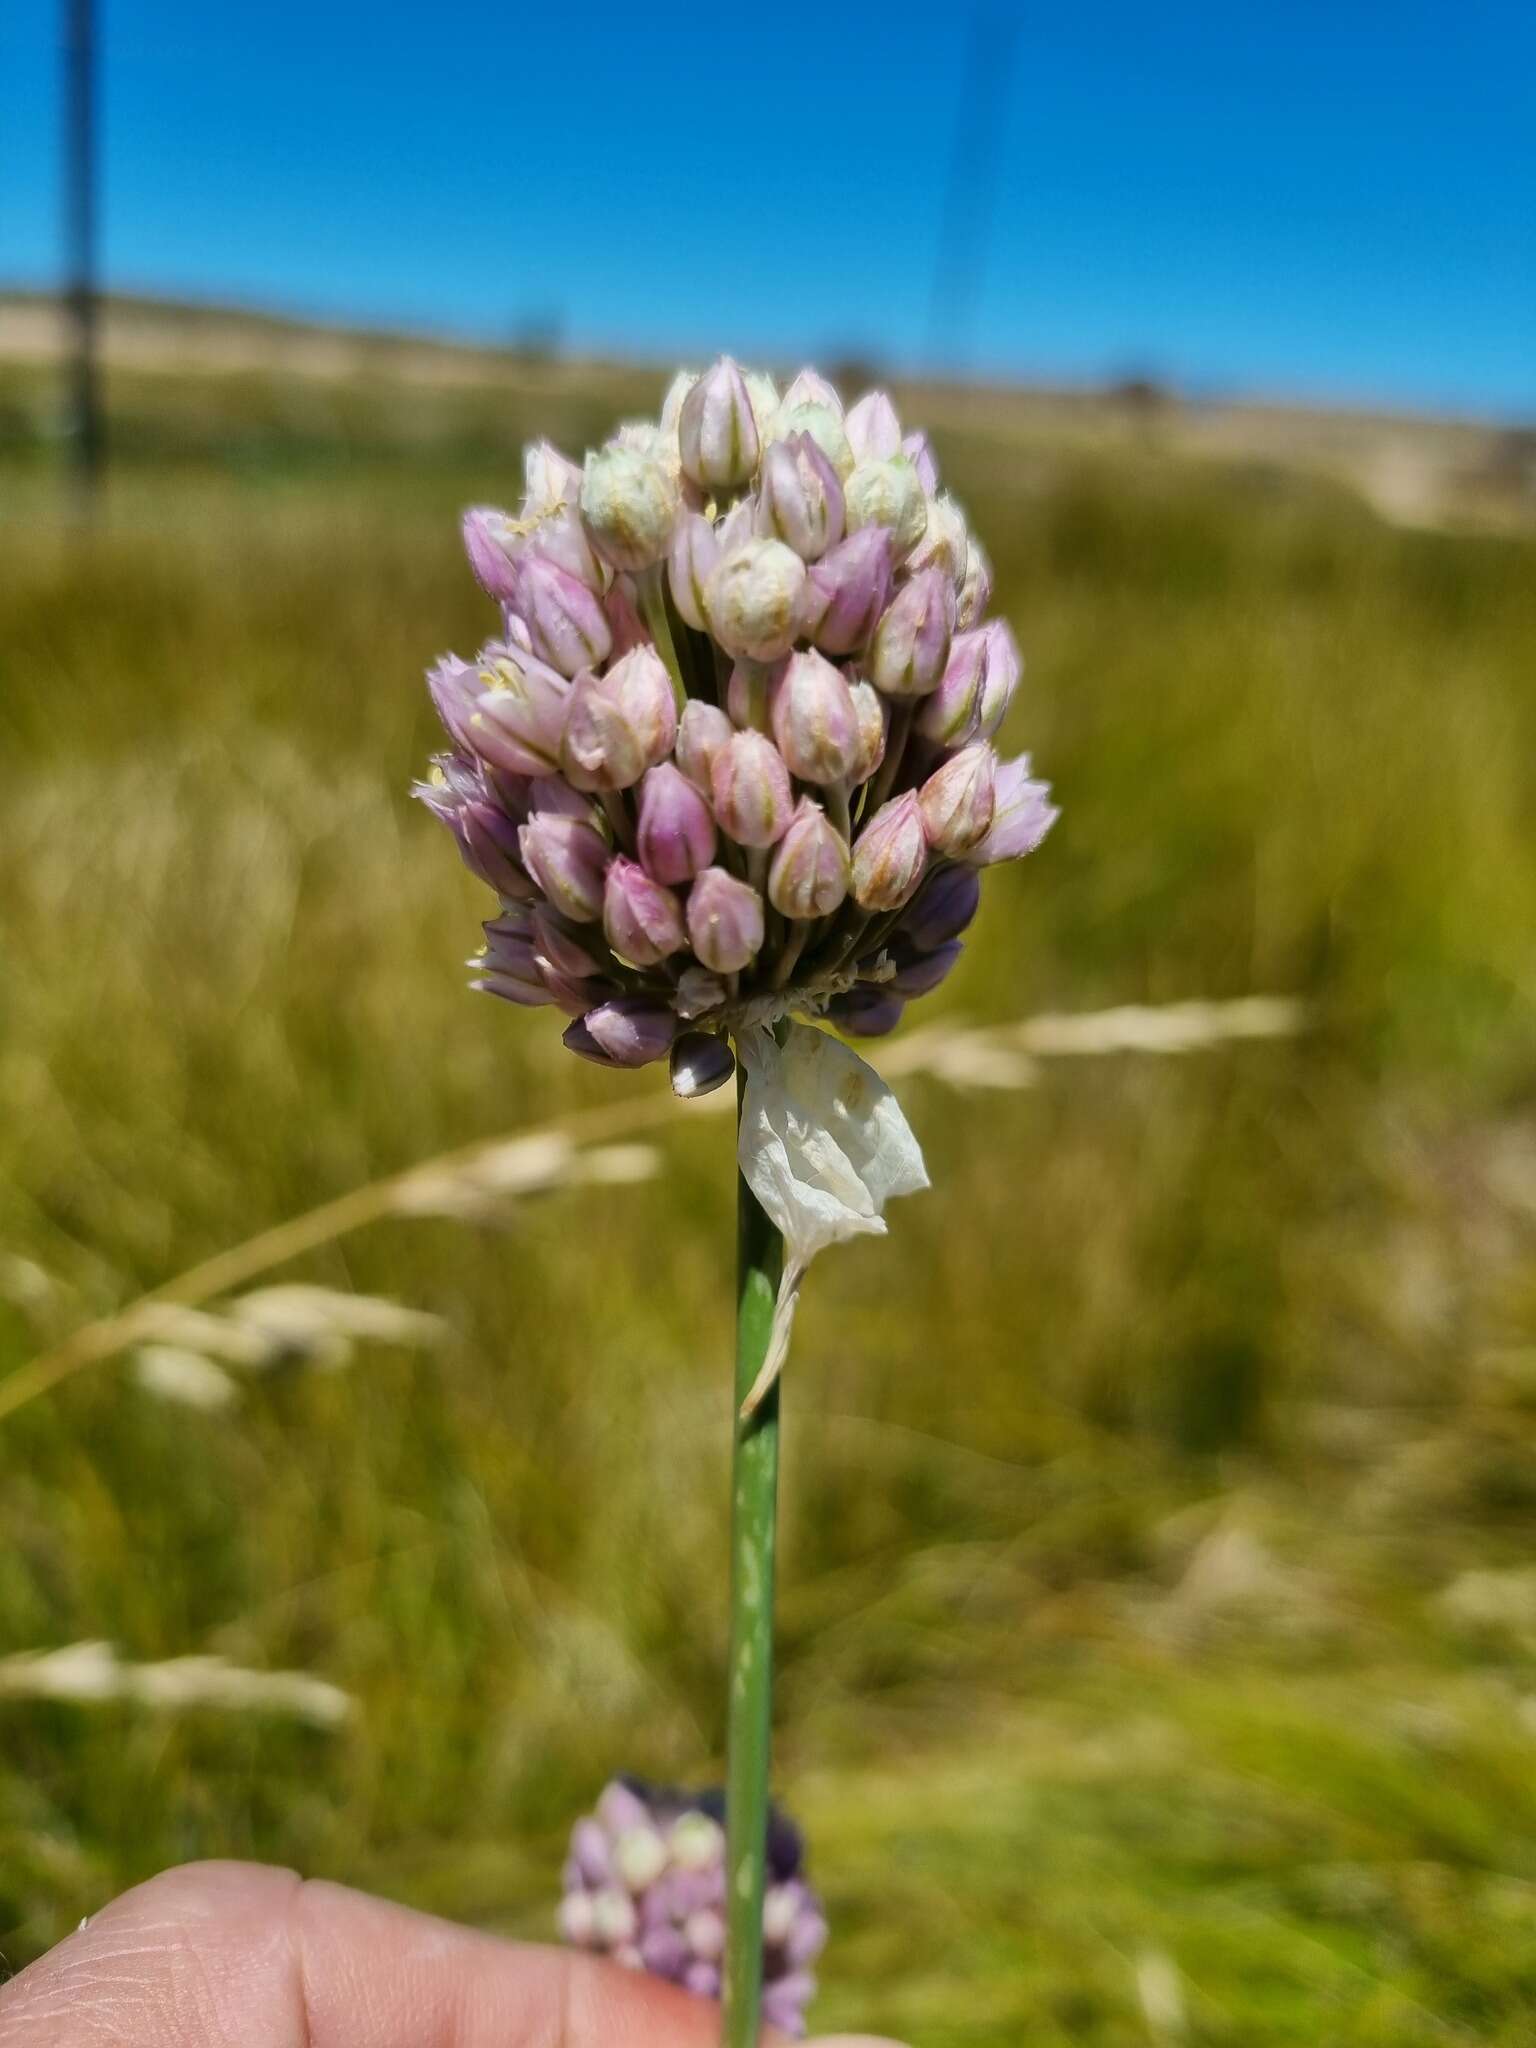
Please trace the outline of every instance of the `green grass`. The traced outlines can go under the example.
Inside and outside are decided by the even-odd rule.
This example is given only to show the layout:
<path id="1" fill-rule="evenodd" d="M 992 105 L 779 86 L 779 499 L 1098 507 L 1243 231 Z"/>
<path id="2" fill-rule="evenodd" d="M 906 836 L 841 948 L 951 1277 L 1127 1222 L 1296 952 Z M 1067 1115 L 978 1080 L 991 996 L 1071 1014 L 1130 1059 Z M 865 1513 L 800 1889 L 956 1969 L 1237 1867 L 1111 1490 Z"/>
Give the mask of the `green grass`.
<path id="1" fill-rule="evenodd" d="M 1044 1066 L 1033 1090 L 972 1096 L 908 1084 L 935 1189 L 814 1274 L 787 1386 L 780 1789 L 807 1819 L 836 1928 L 817 2017 L 950 2048 L 980 2045 L 1525 2043 L 1536 2008 L 1536 1618 L 1470 1634 L 1435 1597 L 1462 1572 L 1521 1566 L 1536 1532 L 1536 1153 L 1531 1016 L 1536 898 L 1536 544 L 1391 531 L 1342 494 L 1285 474 L 1029 445 L 967 431 L 941 451 L 982 532 L 1030 665 L 1008 733 L 1056 782 L 1066 813 L 1038 858 L 995 879 L 963 968 L 918 1014 L 1003 1022 L 1037 1010 L 1277 990 L 1306 997 L 1317 1028 L 1297 1043 Z M 547 1020 L 467 997 L 459 964 L 483 909 L 440 834 L 404 794 L 432 742 L 419 671 L 486 623 L 454 538 L 461 503 L 511 493 L 523 433 L 588 438 L 644 389 L 490 406 L 484 395 L 140 379 L 115 390 L 125 461 L 107 522 L 88 540 L 61 530 L 38 457 L 0 467 L 0 947 L 0 1254 L 42 1270 L 0 1307 L 0 1366 L 286 1215 L 449 1146 L 662 1083 L 601 1075 L 564 1055 Z M 0 1423 L 0 1651 L 110 1638 L 136 1659 L 214 1650 L 253 1666 L 313 1670 L 356 1695 L 355 1722 L 329 1734 L 266 1718 L 0 1701 L 0 1951 L 23 1962 L 119 1887 L 176 1858 L 223 1853 L 279 1858 L 504 1930 L 544 1932 L 564 1826 L 612 1770 L 719 1771 L 733 1174 L 725 1125 L 677 1113 L 658 1181 L 557 1192 L 498 1229 L 391 1221 L 302 1260 L 290 1275 L 390 1295 L 448 1318 L 458 1341 L 438 1357 L 373 1347 L 344 1374 L 280 1374 L 217 1416 L 156 1402 L 117 1363 L 97 1367 Z"/>

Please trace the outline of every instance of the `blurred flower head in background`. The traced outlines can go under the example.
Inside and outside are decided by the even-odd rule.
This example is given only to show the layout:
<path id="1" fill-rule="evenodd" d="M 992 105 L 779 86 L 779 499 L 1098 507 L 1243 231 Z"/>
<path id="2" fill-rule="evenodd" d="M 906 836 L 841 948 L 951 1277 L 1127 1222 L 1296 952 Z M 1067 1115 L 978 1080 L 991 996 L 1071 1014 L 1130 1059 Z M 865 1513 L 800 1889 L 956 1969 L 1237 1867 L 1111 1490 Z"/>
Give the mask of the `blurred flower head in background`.
<path id="1" fill-rule="evenodd" d="M 887 395 L 872 391 L 846 411 L 835 389 L 807 369 L 781 395 L 771 380 L 723 358 L 703 375 L 675 378 L 657 422 L 628 423 L 580 466 L 544 442 L 529 448 L 521 512 L 476 507 L 463 520 L 470 566 L 502 612 L 501 633 L 470 662 L 444 656 L 428 683 L 451 745 L 419 792 L 502 903 L 472 964 L 475 988 L 526 1006 L 553 1004 L 570 1018 L 564 1043 L 597 1063 L 628 1068 L 669 1056 L 679 1093 L 701 1094 L 733 1071 L 725 1035 L 801 1009 L 863 1036 L 883 1033 L 953 968 L 978 902 L 980 870 L 1034 850 L 1057 815 L 1025 756 L 1001 762 L 992 747 L 1022 673 L 1008 624 L 988 617 L 991 569 L 959 506 L 942 491 L 926 436 L 904 430 Z"/>
<path id="2" fill-rule="evenodd" d="M 576 1822 L 564 1871 L 559 1927 L 567 1942 L 662 1977 L 702 1997 L 720 1997 L 726 1934 L 724 1794 L 717 1792 L 690 1794 L 622 1778 L 606 1787 L 593 1814 Z M 764 2020 L 795 2037 L 805 2032 L 805 2011 L 816 1985 L 810 1969 L 825 1943 L 827 1929 L 819 1901 L 804 1877 L 804 1845 L 798 1829 L 777 1811 L 769 1811 L 766 1892 L 764 1907 Z"/>

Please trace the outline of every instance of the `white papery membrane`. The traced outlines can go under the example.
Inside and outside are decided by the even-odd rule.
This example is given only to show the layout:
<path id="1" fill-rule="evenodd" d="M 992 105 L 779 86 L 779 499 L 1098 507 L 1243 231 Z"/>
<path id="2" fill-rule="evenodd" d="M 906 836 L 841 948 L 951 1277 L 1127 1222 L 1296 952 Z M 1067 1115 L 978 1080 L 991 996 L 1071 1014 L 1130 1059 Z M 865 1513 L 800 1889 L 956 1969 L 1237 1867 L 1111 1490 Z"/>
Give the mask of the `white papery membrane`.
<path id="1" fill-rule="evenodd" d="M 780 1026 L 782 1041 L 766 1026 L 752 1026 L 738 1033 L 737 1047 L 746 1075 L 738 1142 L 739 1170 L 784 1242 L 784 1265 L 765 1362 L 742 1407 L 743 1417 L 754 1412 L 777 1379 L 788 1350 L 800 1285 L 811 1261 L 824 1247 L 860 1235 L 886 1235 L 883 1211 L 889 1198 L 922 1190 L 930 1184 L 920 1147 L 892 1091 L 868 1064 L 826 1031 L 791 1020 Z"/>

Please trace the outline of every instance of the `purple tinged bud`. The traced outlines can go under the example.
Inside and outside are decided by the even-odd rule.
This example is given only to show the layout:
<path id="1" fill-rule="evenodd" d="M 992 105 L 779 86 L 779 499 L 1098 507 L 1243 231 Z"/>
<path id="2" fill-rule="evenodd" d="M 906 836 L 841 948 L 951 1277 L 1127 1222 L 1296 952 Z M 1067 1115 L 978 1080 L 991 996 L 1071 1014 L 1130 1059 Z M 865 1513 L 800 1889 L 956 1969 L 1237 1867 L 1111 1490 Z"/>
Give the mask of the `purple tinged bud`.
<path id="1" fill-rule="evenodd" d="M 580 790 L 620 790 L 638 783 L 646 769 L 646 755 L 642 736 L 618 699 L 609 676 L 588 672 L 578 676 L 572 688 L 562 742 L 561 764 L 569 784 Z"/>
<path id="2" fill-rule="evenodd" d="M 732 488 L 748 482 L 758 465 L 759 437 L 748 389 L 739 367 L 730 357 L 722 357 L 693 385 L 682 402 L 677 423 L 682 474 L 705 490 Z"/>
<path id="3" fill-rule="evenodd" d="M 705 587 L 721 558 L 722 549 L 711 522 L 700 512 L 685 512 L 680 519 L 671 542 L 668 564 L 669 585 L 676 608 L 686 624 L 698 631 L 708 631 L 704 602 Z"/>
<path id="4" fill-rule="evenodd" d="M 686 946 L 686 936 L 681 905 L 671 891 L 652 879 L 639 864 L 621 856 L 614 858 L 606 874 L 603 907 L 603 926 L 610 945 L 621 961 L 636 967 L 650 967 Z"/>
<path id="5" fill-rule="evenodd" d="M 759 534 L 781 540 L 806 562 L 817 560 L 843 537 L 845 520 L 843 492 L 836 468 L 810 434 L 799 433 L 790 441 L 772 441 L 764 452 L 756 502 L 755 525 Z"/>
<path id="6" fill-rule="evenodd" d="M 796 1971 L 803 1968 L 815 1960 L 825 1946 L 829 1930 L 825 1918 L 812 1907 L 803 1905 L 783 1945 L 786 1962 Z"/>
<path id="7" fill-rule="evenodd" d="M 467 556 L 476 579 L 487 594 L 502 603 L 516 605 L 518 598 L 518 584 L 515 563 L 516 535 L 513 522 L 505 511 L 495 507 L 481 506 L 468 509 L 462 517 L 462 533 Z"/>
<path id="8" fill-rule="evenodd" d="M 529 899 L 535 893 L 518 857 L 518 825 L 486 790 L 475 770 L 453 760 L 435 765 L 431 781 L 416 786 L 413 792 L 452 832 L 465 867 L 505 899 Z"/>
<path id="9" fill-rule="evenodd" d="M 776 847 L 768 876 L 768 896 L 773 906 L 789 919 L 806 920 L 826 915 L 839 907 L 848 893 L 852 865 L 848 845 L 814 800 L 802 797 L 787 832 Z"/>
<path id="10" fill-rule="evenodd" d="M 916 697 L 935 691 L 944 675 L 950 652 L 956 609 L 953 587 L 940 570 L 929 568 L 904 583 L 876 626 L 868 661 L 871 676 L 879 688 L 891 696 Z"/>
<path id="11" fill-rule="evenodd" d="M 717 521 L 714 529 L 722 555 L 730 554 L 755 536 L 755 497 L 745 495 L 736 502 L 725 516 Z"/>
<path id="12" fill-rule="evenodd" d="M 600 1886 L 610 1882 L 612 1871 L 609 1839 L 601 1824 L 590 1815 L 575 1823 L 571 1838 L 571 1855 L 583 1880 L 589 1885 Z"/>
<path id="13" fill-rule="evenodd" d="M 806 623 L 809 636 L 820 649 L 837 656 L 862 651 L 890 600 L 894 568 L 894 546 L 891 534 L 883 527 L 869 527 L 844 539 L 809 569 L 805 599 Z"/>
<path id="14" fill-rule="evenodd" d="M 735 731 L 726 712 L 702 699 L 691 698 L 683 708 L 675 750 L 677 765 L 683 775 L 695 788 L 707 794 L 711 789 L 714 760 Z"/>
<path id="15" fill-rule="evenodd" d="M 916 998 L 930 992 L 944 980 L 955 965 L 964 949 L 960 940 L 952 940 L 929 952 L 915 954 L 898 967 L 897 972 L 887 983 L 880 985 L 883 990 L 906 999 Z"/>
<path id="16" fill-rule="evenodd" d="M 661 1001 L 646 997 L 618 996 L 588 1011 L 563 1035 L 567 1047 L 592 1059 L 595 1046 L 599 1063 L 625 1068 L 639 1067 L 666 1057 L 675 1034 L 677 1021 L 672 1011 Z"/>
<path id="17" fill-rule="evenodd" d="M 979 742 L 966 747 L 943 762 L 923 784 L 918 796 L 924 831 L 935 852 L 957 858 L 972 851 L 988 835 L 994 815 L 996 760 L 989 743 Z"/>
<path id="18" fill-rule="evenodd" d="M 839 1029 L 852 1036 L 877 1037 L 889 1034 L 901 1021 L 905 1006 L 904 999 L 872 986 L 858 986 L 828 1003 L 827 1016 Z"/>
<path id="19" fill-rule="evenodd" d="M 603 600 L 604 608 L 612 636 L 611 659 L 619 660 L 638 647 L 652 645 L 650 633 L 623 580 L 615 578 Z"/>
<path id="20" fill-rule="evenodd" d="M 849 686 L 841 670 L 816 650 L 792 654 L 773 686 L 771 705 L 772 731 L 783 759 L 793 776 L 820 785 L 838 784 L 849 778 L 863 751 L 859 718 Z"/>
<path id="21" fill-rule="evenodd" d="M 883 761 L 887 742 L 887 713 L 885 703 L 876 687 L 865 679 L 849 686 L 859 732 L 859 744 L 856 758 L 849 772 L 850 783 L 856 786 L 869 780 Z"/>
<path id="22" fill-rule="evenodd" d="M 900 931 L 918 951 L 933 951 L 969 927 L 980 904 L 980 877 L 973 867 L 957 865 L 941 868 L 927 880 L 902 919 Z"/>
<path id="23" fill-rule="evenodd" d="M 967 630 L 980 625 L 990 601 L 992 589 L 991 565 L 980 543 L 971 535 L 968 546 L 966 570 L 959 594 L 957 616 L 960 627 Z"/>
<path id="24" fill-rule="evenodd" d="M 720 1995 L 722 1980 L 720 1967 L 702 1962 L 688 1964 L 682 1981 L 685 1989 L 697 1996 L 708 1999 L 717 1999 Z"/>
<path id="25" fill-rule="evenodd" d="M 829 405 L 810 400 L 792 402 L 788 395 L 770 422 L 768 440 L 789 442 L 803 435 L 809 437 L 821 450 L 842 485 L 854 471 L 855 463 L 839 410 Z"/>
<path id="26" fill-rule="evenodd" d="M 652 1819 L 651 1809 L 645 1799 L 622 1780 L 617 1778 L 610 1781 L 599 1798 L 596 1809 L 596 1819 L 613 1839 L 631 1828 L 648 1825 Z"/>
<path id="27" fill-rule="evenodd" d="M 607 581 L 604 569 L 594 554 L 574 503 L 559 506 L 537 522 L 529 533 L 526 545 L 527 552 L 541 555 L 552 561 L 601 598 Z"/>
<path id="28" fill-rule="evenodd" d="M 762 2013 L 767 2024 L 797 2038 L 805 2033 L 805 2010 L 815 1991 L 815 1980 L 804 1972 L 795 1972 L 768 1985 L 763 1992 Z"/>
<path id="29" fill-rule="evenodd" d="M 685 1939 L 679 1931 L 669 1926 L 656 1926 L 642 1934 L 639 1945 L 641 1958 L 647 1972 L 680 1983 L 684 1972 L 693 1959 Z"/>
<path id="30" fill-rule="evenodd" d="M 853 848 L 852 892 L 862 908 L 879 911 L 899 909 L 911 898 L 922 878 L 927 862 L 928 847 L 916 793 L 909 791 L 885 803 L 863 827 Z"/>
<path id="31" fill-rule="evenodd" d="M 680 1034 L 672 1048 L 670 1058 L 670 1075 L 673 1092 L 681 1099 L 690 1100 L 712 1093 L 730 1079 L 735 1069 L 735 1060 L 729 1044 L 721 1035 L 703 1031 L 691 1031 Z"/>
<path id="32" fill-rule="evenodd" d="M 888 459 L 902 453 L 902 435 L 896 412 L 888 395 L 881 391 L 872 391 L 859 400 L 846 415 L 845 428 L 856 462 Z"/>
<path id="33" fill-rule="evenodd" d="M 876 525 L 892 533 L 897 561 L 904 560 L 923 539 L 928 520 L 928 500 L 914 466 L 908 457 L 898 454 L 892 457 L 861 462 L 847 479 L 844 492 L 847 524 L 850 534 Z"/>
<path id="34" fill-rule="evenodd" d="M 1011 629 L 1004 620 L 994 619 L 981 629 L 987 641 L 986 671 L 977 701 L 977 729 L 980 737 L 991 739 L 1001 727 L 1023 673 L 1023 660 Z"/>
<path id="35" fill-rule="evenodd" d="M 733 974 L 746 967 L 762 947 L 764 932 L 763 902 L 756 890 L 719 867 L 707 867 L 695 880 L 688 896 L 687 926 L 694 953 L 703 965 L 719 974 Z"/>
<path id="36" fill-rule="evenodd" d="M 620 992 L 618 984 L 601 977 L 573 977 L 565 975 L 548 962 L 541 962 L 544 978 L 555 1004 L 568 1017 L 579 1020 L 590 1010 L 609 996 L 617 996 Z M 603 1064 L 612 1064 L 604 1057 Z M 589 1057 L 598 1057 L 594 1051 Z M 571 1042 L 567 1033 L 566 1042 Z"/>
<path id="37" fill-rule="evenodd" d="M 600 598 L 566 569 L 533 547 L 522 555 L 519 567 L 520 610 L 527 624 L 535 653 L 563 676 L 573 677 L 582 669 L 604 661 L 612 649 L 612 631 Z"/>
<path id="38" fill-rule="evenodd" d="M 770 668 L 761 663 L 742 661 L 734 664 L 726 688 L 725 707 L 734 729 L 754 729 L 766 733 L 769 729 L 769 714 Z"/>
<path id="39" fill-rule="evenodd" d="M 536 1007 L 549 1003 L 553 998 L 531 943 L 525 939 L 506 937 L 488 945 L 481 960 L 470 963 L 483 969 L 469 984 L 473 990 L 494 995 L 521 1006 Z"/>
<path id="40" fill-rule="evenodd" d="M 987 629 L 957 633 L 951 644 L 948 661 L 937 689 L 922 704 L 917 721 L 917 732 L 946 748 L 959 746 L 979 736 L 980 701 L 989 666 L 989 642 Z"/>
<path id="41" fill-rule="evenodd" d="M 556 771 L 569 691 L 565 680 L 536 658 L 508 648 L 486 648 L 474 669 L 452 657 L 440 662 L 429 675 L 429 689 L 443 723 L 457 743 L 492 768 L 513 776 L 550 776 Z"/>
<path id="42" fill-rule="evenodd" d="M 714 758 L 711 779 L 711 795 L 715 818 L 723 831 L 740 845 L 755 848 L 773 845 L 787 830 L 794 807 L 788 770 L 777 748 L 765 735 L 749 729 L 736 732 Z"/>
<path id="43" fill-rule="evenodd" d="M 580 490 L 580 510 L 597 552 L 617 570 L 636 571 L 659 561 L 667 554 L 681 507 L 677 484 L 662 463 L 646 450 L 614 442 L 587 457 Z"/>
<path id="44" fill-rule="evenodd" d="M 733 656 L 772 661 L 789 652 L 799 628 L 806 569 L 799 556 L 777 539 L 749 539 L 725 554 L 709 578 L 705 593 L 706 614 L 713 637 Z"/>
<path id="45" fill-rule="evenodd" d="M 716 842 L 715 821 L 703 796 L 671 762 L 664 762 L 647 771 L 640 786 L 637 849 L 642 867 L 656 883 L 678 884 L 689 880 L 711 862 Z"/>
<path id="46" fill-rule="evenodd" d="M 981 866 L 1023 857 L 1036 849 L 1061 813 L 1049 802 L 1050 784 L 1030 780 L 1028 755 L 1001 764 L 996 770 L 994 811 L 990 830 L 970 857 Z"/>
<path id="47" fill-rule="evenodd" d="M 678 717 L 676 699 L 671 677 L 654 645 L 647 641 L 633 647 L 610 666 L 604 682 L 639 735 L 648 767 L 670 757 L 677 737 Z"/>
<path id="48" fill-rule="evenodd" d="M 901 450 L 914 464 L 925 492 L 931 496 L 937 491 L 939 480 L 938 466 L 927 435 L 919 430 L 908 434 L 902 439 Z"/>
<path id="49" fill-rule="evenodd" d="M 595 921 L 602 912 L 604 879 L 610 852 L 600 833 L 584 821 L 552 813 L 536 813 L 519 831 L 519 845 L 523 864 L 556 909 L 576 924 Z"/>

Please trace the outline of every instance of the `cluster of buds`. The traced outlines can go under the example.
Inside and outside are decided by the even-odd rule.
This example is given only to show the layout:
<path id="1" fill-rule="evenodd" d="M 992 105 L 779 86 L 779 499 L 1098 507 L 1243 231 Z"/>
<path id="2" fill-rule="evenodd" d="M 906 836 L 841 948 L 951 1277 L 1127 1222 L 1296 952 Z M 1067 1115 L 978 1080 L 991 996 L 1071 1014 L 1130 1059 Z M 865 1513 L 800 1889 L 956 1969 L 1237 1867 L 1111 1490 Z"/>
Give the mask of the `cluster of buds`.
<path id="1" fill-rule="evenodd" d="M 501 634 L 470 662 L 445 657 L 430 673 L 430 692 L 452 743 L 419 793 L 453 832 L 465 861 L 502 899 L 473 965 L 476 988 L 522 1005 L 553 1004 L 570 1018 L 565 1044 L 601 1064 L 634 1067 L 668 1055 L 680 1094 L 705 1093 L 733 1071 L 727 1033 L 804 1009 L 859 1035 L 880 1035 L 954 967 L 986 867 L 1033 851 L 1056 816 L 1026 757 L 1000 761 L 992 744 L 1020 681 L 1021 658 L 1007 623 L 987 616 L 991 572 L 921 433 L 904 433 L 888 396 L 872 391 L 846 411 L 828 383 L 804 370 L 784 392 L 725 358 L 702 376 L 676 379 L 657 423 L 628 424 L 579 468 L 546 443 L 529 450 L 520 516 L 478 507 L 463 522 L 470 565 L 502 612 Z"/>
<path id="2" fill-rule="evenodd" d="M 607 1786 L 593 1814 L 575 1823 L 564 1873 L 559 1925 L 563 1937 L 574 1946 L 607 1955 L 627 1967 L 646 1970 L 703 1997 L 720 1997 L 726 1933 L 724 1799 L 718 1792 L 692 1795 L 654 1788 L 627 1777 Z M 763 2017 L 782 2032 L 797 2037 L 805 2032 L 805 2010 L 816 1986 L 809 1969 L 825 1943 L 827 1928 L 818 1900 L 803 1876 L 804 1852 L 798 1829 L 773 1811 L 768 1822 L 764 1940 Z"/>

